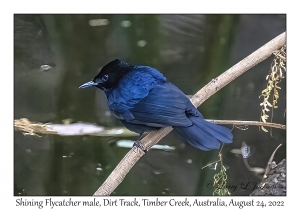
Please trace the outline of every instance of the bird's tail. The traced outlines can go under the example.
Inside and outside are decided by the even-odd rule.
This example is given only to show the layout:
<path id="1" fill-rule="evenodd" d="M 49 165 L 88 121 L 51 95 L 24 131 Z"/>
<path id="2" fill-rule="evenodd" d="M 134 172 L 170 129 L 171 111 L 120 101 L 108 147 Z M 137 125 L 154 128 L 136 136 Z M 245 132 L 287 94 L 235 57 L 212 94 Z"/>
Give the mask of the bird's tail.
<path id="1" fill-rule="evenodd" d="M 205 151 L 213 149 L 218 149 L 220 148 L 220 144 L 221 142 L 226 143 L 232 143 L 232 134 L 230 130 L 228 128 L 218 125 L 205 121 L 202 117 L 198 117 L 192 116 L 188 118 L 193 122 L 193 125 L 189 127 L 174 127 L 175 130 L 183 137 L 193 146 L 197 148 Z"/>

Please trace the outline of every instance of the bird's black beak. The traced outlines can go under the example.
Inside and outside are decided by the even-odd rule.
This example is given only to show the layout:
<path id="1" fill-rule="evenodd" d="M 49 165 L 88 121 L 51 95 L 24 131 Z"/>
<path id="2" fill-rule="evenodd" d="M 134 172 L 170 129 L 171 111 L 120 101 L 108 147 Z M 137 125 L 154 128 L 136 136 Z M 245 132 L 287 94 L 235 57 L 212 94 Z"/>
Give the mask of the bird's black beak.
<path id="1" fill-rule="evenodd" d="M 95 86 L 99 86 L 99 83 L 96 83 L 92 81 L 88 82 L 80 86 L 79 88 L 85 88 Z"/>

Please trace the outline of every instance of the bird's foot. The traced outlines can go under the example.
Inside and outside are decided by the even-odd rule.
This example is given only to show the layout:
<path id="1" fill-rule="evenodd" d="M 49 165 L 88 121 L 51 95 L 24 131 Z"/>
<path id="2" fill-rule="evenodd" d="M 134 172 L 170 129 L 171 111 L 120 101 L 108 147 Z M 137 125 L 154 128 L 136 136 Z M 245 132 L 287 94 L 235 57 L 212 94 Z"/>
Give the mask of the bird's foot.
<path id="1" fill-rule="evenodd" d="M 145 155 L 147 151 L 143 145 L 140 140 L 138 140 L 134 142 L 133 147 L 135 146 L 139 148 L 143 151 L 144 151 Z"/>

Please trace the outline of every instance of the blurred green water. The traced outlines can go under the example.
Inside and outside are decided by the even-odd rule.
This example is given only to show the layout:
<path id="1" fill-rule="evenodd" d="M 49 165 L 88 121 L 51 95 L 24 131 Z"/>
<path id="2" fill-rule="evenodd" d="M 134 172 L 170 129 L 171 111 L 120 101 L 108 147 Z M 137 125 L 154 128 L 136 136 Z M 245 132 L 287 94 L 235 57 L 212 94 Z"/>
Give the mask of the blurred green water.
<path id="1" fill-rule="evenodd" d="M 59 123 L 68 118 L 78 121 L 96 123 L 102 126 L 117 126 L 121 125 L 108 111 L 104 94 L 97 89 L 78 90 L 79 86 L 94 77 L 102 66 L 116 58 L 123 59 L 131 63 L 152 66 L 160 70 L 168 79 L 187 94 L 192 95 L 211 80 L 273 38 L 286 30 L 285 15 L 15 15 L 14 48 L 14 119 L 25 117 L 33 121 Z M 115 142 L 121 139 L 110 137 L 101 137 L 83 136 L 66 137 L 45 135 L 41 137 L 25 136 L 15 130 L 14 145 L 14 195 L 92 195 L 129 150 L 116 147 Z M 218 159 L 218 151 L 203 152 L 184 144 L 175 133 L 171 133 L 159 143 L 177 147 L 175 151 L 150 151 L 133 168 L 113 195 L 212 195 L 213 190 L 206 186 L 217 171 L 200 168 L 205 165 Z M 267 59 L 207 100 L 199 109 L 206 118 L 215 119 L 260 120 L 259 95 L 266 85 L 265 79 L 271 63 L 271 59 Z M 279 162 L 285 155 L 285 131 L 273 130 L 273 137 L 251 126 L 247 131 L 233 130 L 234 142 L 223 148 L 224 164 L 228 165 L 228 185 L 240 185 L 241 181 L 258 180 L 256 176 L 247 170 L 241 158 L 236 157 L 228 151 L 234 148 L 240 148 L 241 142 L 245 141 L 257 150 L 248 163 L 256 167 L 265 167 L 270 156 L 279 143 L 283 143 L 283 147 L 276 154 L 275 161 Z M 275 110 L 274 122 L 285 124 L 284 112 L 285 108 L 285 80 L 280 93 L 279 109 Z M 249 195 L 251 191 L 238 188 L 231 195 Z M 54 67 L 47 71 L 40 71 L 40 66 L 46 64 Z"/>

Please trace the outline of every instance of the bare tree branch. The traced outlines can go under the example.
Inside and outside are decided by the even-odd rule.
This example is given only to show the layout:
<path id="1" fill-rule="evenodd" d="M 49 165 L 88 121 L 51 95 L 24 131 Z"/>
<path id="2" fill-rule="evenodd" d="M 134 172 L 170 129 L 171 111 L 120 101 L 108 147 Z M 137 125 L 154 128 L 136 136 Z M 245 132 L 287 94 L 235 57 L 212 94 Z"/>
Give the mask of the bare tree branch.
<path id="1" fill-rule="evenodd" d="M 191 100 L 195 107 L 200 106 L 203 102 L 222 88 L 254 66 L 267 58 L 274 52 L 278 49 L 282 47 L 286 42 L 286 32 L 284 32 L 242 60 L 229 69 L 218 77 L 214 79 L 205 86 L 194 95 Z M 136 162 L 143 156 L 144 152 L 140 149 L 136 147 L 133 147 L 115 168 L 107 179 L 94 194 L 94 196 L 105 195 L 110 195 L 118 185 L 122 182 L 126 175 Z M 151 148 L 155 144 L 172 130 L 172 127 L 166 127 L 154 132 L 149 133 L 148 135 L 141 140 L 142 145 L 147 149 Z"/>
<path id="2" fill-rule="evenodd" d="M 77 126 L 79 127 L 75 129 L 73 127 L 73 132 L 70 132 L 71 127 L 70 129 L 69 125 L 60 124 L 56 124 L 57 126 L 58 125 L 60 129 L 59 132 L 55 130 L 54 126 L 55 124 L 44 124 L 37 122 L 32 122 L 25 118 L 20 118 L 22 119 L 15 119 L 14 122 L 14 129 L 22 131 L 24 135 L 32 135 L 40 137 L 38 134 L 47 134 L 62 135 L 61 127 L 65 127 L 64 130 L 69 132 L 62 133 L 64 136 L 83 135 L 89 135 L 104 136 L 111 136 L 113 135 L 111 130 L 114 130 L 112 129 L 107 129 L 103 131 L 87 133 L 83 133 L 79 131 L 84 127 Z M 204 119 L 207 121 L 217 124 L 230 124 L 238 126 L 239 125 L 252 125 L 270 127 L 282 129 L 286 129 L 286 126 L 281 124 L 271 123 L 267 123 L 256 121 L 248 121 L 226 120 L 222 120 Z M 124 130 L 123 134 L 124 136 L 132 134 L 129 132 L 125 132 Z M 119 133 L 118 133 L 114 135 L 123 135 Z M 86 125 L 90 125 L 88 124 L 83 124 L 82 126 Z M 109 132 L 111 134 L 106 134 Z"/>
<path id="3" fill-rule="evenodd" d="M 205 119 L 206 121 L 211 122 L 217 124 L 222 124 L 239 125 L 244 125 L 248 126 L 249 125 L 260 126 L 271 127 L 281 129 L 286 129 L 286 125 L 279 124 L 273 123 L 266 123 L 258 121 L 246 121 L 228 120 L 221 120 Z"/>

